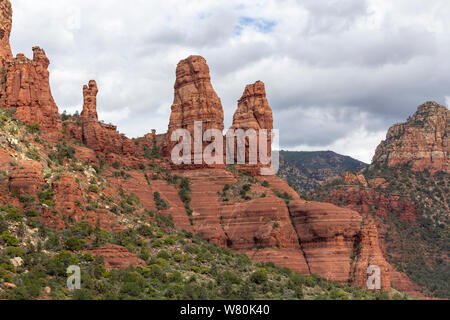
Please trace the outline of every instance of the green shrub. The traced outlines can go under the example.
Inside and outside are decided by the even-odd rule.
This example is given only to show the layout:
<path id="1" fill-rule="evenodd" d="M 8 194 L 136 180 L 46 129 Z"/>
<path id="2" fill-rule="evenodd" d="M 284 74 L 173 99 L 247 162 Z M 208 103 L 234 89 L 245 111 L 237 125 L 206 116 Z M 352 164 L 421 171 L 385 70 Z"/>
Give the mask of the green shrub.
<path id="1" fill-rule="evenodd" d="M 251 275 L 250 279 L 252 282 L 260 285 L 266 283 L 268 280 L 268 275 L 267 270 L 263 269 L 265 268 L 260 268 Z"/>
<path id="2" fill-rule="evenodd" d="M 9 246 L 13 247 L 17 247 L 19 243 L 19 239 L 18 239 L 6 231 L 4 231 L 1 235 L 1 237 L 5 243 Z"/>

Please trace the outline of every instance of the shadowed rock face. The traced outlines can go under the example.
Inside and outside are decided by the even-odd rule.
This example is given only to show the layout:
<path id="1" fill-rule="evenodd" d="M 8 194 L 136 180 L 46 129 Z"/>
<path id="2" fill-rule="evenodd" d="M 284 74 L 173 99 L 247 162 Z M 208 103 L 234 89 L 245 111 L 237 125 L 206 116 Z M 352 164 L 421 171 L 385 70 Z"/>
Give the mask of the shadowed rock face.
<path id="1" fill-rule="evenodd" d="M 0 0 L 0 66 L 5 64 L 3 63 L 12 58 L 12 53 L 9 40 L 11 31 L 12 23 L 12 9 L 11 4 L 9 0 Z"/>
<path id="2" fill-rule="evenodd" d="M 391 127 L 387 135 L 387 139 L 378 146 L 373 162 L 381 165 L 385 164 L 392 166 L 410 164 L 413 170 L 418 171 L 422 171 L 426 169 L 433 173 L 439 171 L 450 172 L 450 110 L 434 102 L 428 102 L 418 107 L 417 111 L 406 123 L 398 124 Z"/>

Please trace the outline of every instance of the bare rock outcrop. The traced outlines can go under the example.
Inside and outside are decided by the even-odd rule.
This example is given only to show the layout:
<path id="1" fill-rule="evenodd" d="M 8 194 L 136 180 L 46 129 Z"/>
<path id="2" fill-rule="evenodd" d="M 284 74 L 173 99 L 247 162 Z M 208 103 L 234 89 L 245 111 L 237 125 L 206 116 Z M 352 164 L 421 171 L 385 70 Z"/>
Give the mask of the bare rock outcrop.
<path id="1" fill-rule="evenodd" d="M 371 265 L 380 269 L 380 276 L 381 288 L 387 289 L 391 287 L 390 271 L 391 267 L 386 261 L 381 250 L 379 245 L 378 232 L 376 225 L 371 222 L 364 224 L 361 229 L 359 238 L 354 252 L 355 256 L 352 266 L 352 274 L 351 276 L 354 284 L 361 287 L 365 287 L 368 275 L 368 269 Z"/>
<path id="2" fill-rule="evenodd" d="M 238 108 L 234 115 L 233 120 L 232 130 L 254 130 L 256 135 L 258 148 L 254 149 L 257 154 L 257 165 L 251 165 L 250 162 L 250 146 L 249 148 L 250 139 L 246 137 L 245 144 L 245 164 L 242 169 L 245 169 L 254 175 L 260 174 L 258 171 L 261 165 L 260 150 L 264 143 L 265 145 L 265 150 L 264 154 L 270 159 L 271 155 L 272 144 L 273 114 L 266 97 L 265 84 L 261 81 L 257 81 L 256 83 L 246 86 L 245 90 L 242 97 L 238 102 Z M 266 130 L 266 136 L 261 136 L 261 130 Z M 237 145 L 237 141 L 234 139 L 234 149 Z M 235 160 L 237 163 L 237 153 L 235 150 Z M 268 166 L 267 159 L 264 164 Z"/>
<path id="3" fill-rule="evenodd" d="M 89 250 L 88 252 L 95 257 L 103 257 L 105 265 L 108 270 L 117 269 L 126 269 L 131 266 L 134 267 L 141 266 L 145 266 L 145 262 L 139 258 L 135 255 L 131 253 L 125 248 L 121 246 L 110 244 L 106 245 L 106 246 Z"/>
<path id="4" fill-rule="evenodd" d="M 428 102 L 418 107 L 417 111 L 406 123 L 398 124 L 391 127 L 387 135 L 387 139 L 380 144 L 373 159 L 374 164 L 393 166 L 409 164 L 414 171 L 422 171 L 426 169 L 433 173 L 439 171 L 450 172 L 450 110 L 444 106 L 439 105 L 435 102 Z"/>
<path id="5" fill-rule="evenodd" d="M 5 65 L 4 63 L 12 58 L 12 53 L 10 45 L 10 36 L 12 25 L 12 9 L 11 4 L 9 0 L 0 0 L 0 67 Z"/>
<path id="6" fill-rule="evenodd" d="M 28 160 L 21 160 L 18 164 L 11 172 L 9 179 L 9 190 L 18 196 L 23 195 L 31 195 L 37 198 L 38 193 L 44 188 L 45 184 L 44 177 L 42 173 L 42 166 L 40 162 Z"/>
<path id="7" fill-rule="evenodd" d="M 164 148 L 164 156 L 170 157 L 173 147 L 178 143 L 170 141 L 173 132 L 179 129 L 185 129 L 189 131 L 193 142 L 194 138 L 194 131 L 195 121 L 202 122 L 202 134 L 209 129 L 217 129 L 223 132 L 224 126 L 224 115 L 221 101 L 215 91 L 211 83 L 210 71 L 205 59 L 200 56 L 191 56 L 181 62 L 177 65 L 174 100 L 171 113 L 167 137 Z M 204 147 L 210 143 L 203 143 Z M 192 146 L 192 154 L 194 155 L 194 149 Z"/>
<path id="8" fill-rule="evenodd" d="M 52 96 L 50 88 L 48 67 L 50 63 L 44 51 L 38 47 L 33 47 L 33 60 L 27 58 L 22 54 L 17 54 L 16 58 L 6 62 L 6 72 L 5 93 L 1 100 L 1 104 L 8 109 L 13 107 L 16 111 L 14 115 L 28 125 L 40 124 L 41 132 L 56 141 L 61 135 L 61 121 L 57 106 Z"/>

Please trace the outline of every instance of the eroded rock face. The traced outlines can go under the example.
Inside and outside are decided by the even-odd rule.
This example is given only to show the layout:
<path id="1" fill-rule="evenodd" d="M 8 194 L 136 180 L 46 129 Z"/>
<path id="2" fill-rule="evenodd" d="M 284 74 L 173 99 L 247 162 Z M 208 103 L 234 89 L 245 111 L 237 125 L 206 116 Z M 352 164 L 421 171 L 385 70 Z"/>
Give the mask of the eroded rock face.
<path id="1" fill-rule="evenodd" d="M 88 252 L 95 257 L 99 256 L 104 258 L 105 265 L 108 270 L 115 269 L 125 269 L 131 266 L 133 267 L 142 266 L 146 265 L 144 261 L 128 251 L 124 247 L 111 244 L 109 244 L 103 247 L 90 250 Z"/>
<path id="2" fill-rule="evenodd" d="M 351 258 L 353 251 L 360 229 L 362 218 L 357 212 L 337 207 L 333 205 L 324 203 L 297 201 L 292 201 L 289 207 L 293 222 L 296 227 L 301 244 L 311 271 L 311 273 L 317 274 L 331 280 L 347 283 L 351 282 L 350 276 L 351 266 Z"/>
<path id="3" fill-rule="evenodd" d="M 365 288 L 366 286 L 368 274 L 367 273 L 369 267 L 372 266 L 379 268 L 381 280 L 381 288 L 388 290 L 391 286 L 390 271 L 391 268 L 384 258 L 379 246 L 378 231 L 376 225 L 370 222 L 363 225 L 361 229 L 360 236 L 355 252 L 356 257 L 352 264 L 352 280 L 355 285 Z"/>
<path id="4" fill-rule="evenodd" d="M 57 209 L 63 216 L 68 217 L 72 217 L 76 221 L 80 221 L 82 217 L 81 205 L 83 202 L 82 190 L 73 177 L 63 175 L 57 180 L 53 182 L 52 187 L 54 194 L 55 209 Z"/>
<path id="5" fill-rule="evenodd" d="M 90 80 L 88 85 L 83 86 L 83 97 L 84 99 L 83 110 L 81 114 L 81 117 L 86 120 L 98 121 L 97 106 L 97 99 L 98 89 L 97 84 L 95 80 Z"/>
<path id="6" fill-rule="evenodd" d="M 342 178 L 345 184 L 350 185 L 360 185 L 366 187 L 368 186 L 368 184 L 364 176 L 360 174 L 357 174 L 349 172 L 345 172 Z"/>
<path id="7" fill-rule="evenodd" d="M 42 164 L 38 162 L 29 160 L 23 160 L 18 162 L 18 166 L 14 168 L 11 172 L 9 180 L 9 190 L 18 196 L 23 195 L 32 195 L 36 197 L 40 191 L 44 188 L 45 184 L 44 178 L 42 172 Z"/>
<path id="8" fill-rule="evenodd" d="M 258 130 L 262 129 L 273 130 L 273 116 L 272 111 L 268 103 L 266 96 L 265 86 L 263 82 L 257 81 L 257 83 L 246 86 L 244 93 L 238 103 L 238 108 L 234 115 L 232 129 L 253 129 Z"/>
<path id="9" fill-rule="evenodd" d="M 117 127 L 112 125 L 102 123 L 98 121 L 97 104 L 97 100 L 98 88 L 95 80 L 91 80 L 88 85 L 83 86 L 83 94 L 84 100 L 83 109 L 81 115 L 82 131 L 81 136 L 83 143 L 93 149 L 94 151 L 102 153 L 112 153 L 120 155 L 133 155 L 134 151 L 134 143 L 122 134 L 117 131 Z"/>
<path id="10" fill-rule="evenodd" d="M 418 107 L 416 113 L 405 123 L 394 125 L 389 131 L 387 135 L 387 139 L 378 146 L 373 162 L 381 165 L 385 164 L 392 166 L 410 164 L 413 170 L 422 171 L 426 169 L 432 172 L 441 171 L 450 172 L 450 111 L 449 109 L 434 102 L 428 102 Z"/>
<path id="11" fill-rule="evenodd" d="M 253 171 L 256 171 L 252 174 L 260 174 L 254 169 L 258 170 L 261 164 L 260 149 L 264 143 L 266 148 L 261 150 L 266 155 L 269 160 L 271 156 L 271 152 L 273 123 L 273 116 L 272 111 L 268 103 L 266 96 L 265 86 L 263 82 L 257 81 L 256 83 L 246 86 L 244 93 L 238 103 L 238 108 L 234 115 L 233 121 L 232 130 L 237 130 L 241 129 L 245 131 L 250 130 L 254 130 L 257 138 L 258 148 L 256 149 L 258 166 L 254 166 Z M 251 169 L 249 154 L 250 152 L 249 144 L 250 137 L 245 140 L 246 146 L 246 159 L 245 161 L 248 166 L 248 169 Z M 261 130 L 266 130 L 266 134 L 265 136 L 261 134 Z M 237 164 L 237 155 L 235 152 L 235 160 Z M 266 165 L 271 164 L 264 160 Z M 235 149 L 237 144 L 235 140 Z"/>
<path id="12" fill-rule="evenodd" d="M 41 132 L 52 138 L 56 139 L 60 138 L 61 126 L 60 116 L 56 105 L 51 93 L 49 82 L 49 74 L 48 67 L 50 62 L 45 53 L 40 47 L 33 47 L 33 60 L 26 58 L 23 54 L 19 54 L 13 59 L 7 62 L 7 71 L 5 87 L 5 94 L 2 98 L 1 103 L 7 108 L 16 108 L 15 117 L 30 125 L 40 124 Z"/>
<path id="13" fill-rule="evenodd" d="M 0 68 L 4 63 L 12 58 L 12 53 L 9 40 L 12 26 L 12 9 L 11 4 L 9 0 L 0 0 Z"/>
<path id="14" fill-rule="evenodd" d="M 194 122 L 198 121 L 202 123 L 202 133 L 209 129 L 217 129 L 222 132 L 224 128 L 224 116 L 221 101 L 212 86 L 210 75 L 210 71 L 205 59 L 199 56 L 191 56 L 178 64 L 176 72 L 175 93 L 169 125 L 167 139 L 164 149 L 164 156 L 170 157 L 173 147 L 178 143 L 170 141 L 172 133 L 178 129 L 185 129 L 189 131 L 193 141 L 194 137 Z"/>

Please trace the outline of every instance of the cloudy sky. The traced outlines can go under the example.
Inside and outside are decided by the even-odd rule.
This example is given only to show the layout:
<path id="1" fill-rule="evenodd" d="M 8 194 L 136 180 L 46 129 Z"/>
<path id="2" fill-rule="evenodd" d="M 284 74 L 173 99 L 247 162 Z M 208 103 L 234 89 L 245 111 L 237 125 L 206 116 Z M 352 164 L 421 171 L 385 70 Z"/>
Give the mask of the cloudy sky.
<path id="1" fill-rule="evenodd" d="M 292 150 L 331 150 L 369 162 L 377 146 L 393 123 L 405 121 L 421 103 L 432 99 L 444 105 L 450 94 L 450 2 L 446 0 L 279 0 L 275 1 L 127 0 L 12 0 L 14 19 L 11 43 L 14 53 L 22 52 L 31 57 L 31 46 L 38 45 L 45 49 L 51 61 L 51 83 L 54 97 L 60 109 L 72 113 L 82 108 L 82 85 L 95 78 L 99 86 L 98 111 L 103 120 L 117 124 L 120 131 L 132 137 L 142 136 L 153 128 L 161 133 L 167 131 L 177 62 L 193 54 L 206 57 L 211 70 L 213 85 L 222 100 L 228 127 L 246 84 L 261 80 L 265 82 L 270 105 L 274 111 L 275 127 L 281 130 L 281 147 Z"/>

